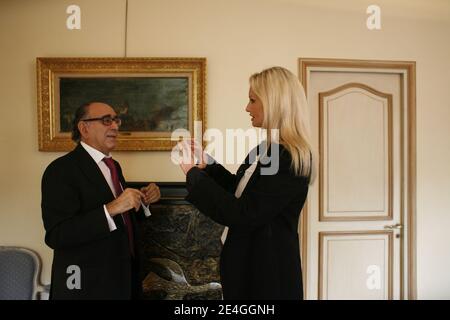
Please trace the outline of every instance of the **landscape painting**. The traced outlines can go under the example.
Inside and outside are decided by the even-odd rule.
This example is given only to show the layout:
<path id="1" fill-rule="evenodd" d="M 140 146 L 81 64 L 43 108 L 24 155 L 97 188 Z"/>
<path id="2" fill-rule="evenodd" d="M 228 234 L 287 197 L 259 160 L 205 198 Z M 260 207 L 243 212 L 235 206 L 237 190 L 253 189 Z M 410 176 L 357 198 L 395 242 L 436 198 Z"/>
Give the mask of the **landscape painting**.
<path id="1" fill-rule="evenodd" d="M 189 110 L 188 105 L 189 101 L 189 79 L 180 77 L 119 77 L 115 78 L 61 78 L 59 83 L 60 93 L 60 125 L 61 132 L 71 132 L 75 108 L 89 101 L 95 101 L 107 103 L 113 107 L 122 120 L 121 131 L 132 132 L 170 132 L 179 128 L 188 130 Z"/>
<path id="2" fill-rule="evenodd" d="M 37 58 L 37 69 L 38 133 L 40 151 L 71 151 L 76 144 L 71 140 L 71 134 L 75 112 L 78 107 L 88 102 L 103 102 L 111 105 L 122 120 L 116 150 L 143 151 L 170 151 L 177 142 L 172 136 L 173 132 L 183 131 L 193 137 L 195 128 L 194 123 L 201 123 L 201 136 L 205 130 L 205 114 L 206 58 Z"/>

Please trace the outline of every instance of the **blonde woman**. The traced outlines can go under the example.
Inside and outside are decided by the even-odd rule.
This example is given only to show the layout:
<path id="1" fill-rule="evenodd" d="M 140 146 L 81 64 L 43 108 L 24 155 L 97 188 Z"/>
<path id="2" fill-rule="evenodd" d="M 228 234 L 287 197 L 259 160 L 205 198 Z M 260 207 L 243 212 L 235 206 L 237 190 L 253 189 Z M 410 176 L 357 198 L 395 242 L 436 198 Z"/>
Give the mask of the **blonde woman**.
<path id="1" fill-rule="evenodd" d="M 224 299 L 303 299 L 303 293 L 298 231 L 299 216 L 307 196 L 313 165 L 312 151 L 309 139 L 309 118 L 304 90 L 295 75 L 282 67 L 273 67 L 252 75 L 250 79 L 249 100 L 246 110 L 250 115 L 253 126 L 267 129 L 267 142 L 256 148 L 257 158 L 252 151 L 234 175 L 219 164 L 196 164 L 189 156 L 180 165 L 186 176 L 188 195 L 186 199 L 215 221 L 230 228 L 221 253 L 220 268 Z M 279 141 L 273 141 L 273 133 L 278 133 Z"/>

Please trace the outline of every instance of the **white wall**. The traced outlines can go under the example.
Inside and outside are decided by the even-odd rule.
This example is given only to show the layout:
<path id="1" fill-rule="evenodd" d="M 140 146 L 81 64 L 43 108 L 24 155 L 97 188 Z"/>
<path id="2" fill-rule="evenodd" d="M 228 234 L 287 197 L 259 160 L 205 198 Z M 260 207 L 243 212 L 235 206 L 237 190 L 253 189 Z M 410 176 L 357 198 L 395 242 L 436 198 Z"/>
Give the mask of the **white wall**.
<path id="1" fill-rule="evenodd" d="M 207 122 L 209 128 L 247 128 L 251 124 L 245 110 L 249 75 L 266 67 L 280 65 L 297 72 L 297 58 L 304 57 L 403 60 L 417 60 L 417 199 L 418 221 L 417 239 L 418 261 L 418 294 L 421 299 L 450 298 L 450 252 L 448 248 L 450 220 L 450 125 L 449 91 L 450 58 L 450 2 L 446 0 L 378 0 L 382 15 L 382 31 L 369 31 L 366 27 L 366 8 L 374 1 L 360 0 L 325 1 L 320 0 L 129 0 L 127 56 L 160 57 L 207 57 Z M 0 129 L 0 245 L 20 245 L 34 249 L 42 256 L 44 264 L 42 281 L 49 282 L 52 253 L 43 242 L 44 233 L 40 209 L 40 179 L 45 167 L 62 153 L 38 152 L 35 58 L 39 56 L 96 57 L 108 56 L 123 57 L 125 50 L 125 0 L 31 1 L 2 0 L 0 4 L 0 69 L 2 73 L 0 80 L 0 115 L 2 122 Z M 183 177 L 178 169 L 170 163 L 167 152 L 116 152 L 129 180 L 181 181 Z M 82 30 L 70 31 L 65 28 L 66 9 L 69 4 L 79 4 L 82 14 Z"/>

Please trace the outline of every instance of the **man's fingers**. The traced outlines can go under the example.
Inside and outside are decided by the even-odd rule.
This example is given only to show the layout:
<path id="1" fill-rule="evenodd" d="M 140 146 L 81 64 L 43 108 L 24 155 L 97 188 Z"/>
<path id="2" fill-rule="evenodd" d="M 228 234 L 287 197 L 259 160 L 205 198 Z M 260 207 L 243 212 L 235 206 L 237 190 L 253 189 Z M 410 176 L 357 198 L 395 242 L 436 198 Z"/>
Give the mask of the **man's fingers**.
<path id="1" fill-rule="evenodd" d="M 139 201 L 135 201 L 134 206 L 135 211 L 137 212 L 140 208 L 140 199 Z"/>
<path id="2" fill-rule="evenodd" d="M 142 194 L 141 190 L 130 188 L 128 188 L 124 190 L 123 194 L 131 193 L 135 193 Z"/>
<path id="3" fill-rule="evenodd" d="M 146 186 L 141 188 L 139 191 L 139 195 L 143 201 L 147 204 L 154 202 L 156 202 L 160 197 L 160 190 L 158 186 L 154 183 L 150 183 L 150 184 Z"/>
<path id="4" fill-rule="evenodd" d="M 160 199 L 160 194 L 159 190 L 155 190 L 152 192 L 147 194 L 145 198 L 145 202 L 147 203 L 151 203 L 155 202 Z"/>
<path id="5" fill-rule="evenodd" d="M 154 183 L 150 183 L 146 188 L 146 190 L 153 190 L 157 188 L 156 184 Z"/>
<path id="6" fill-rule="evenodd" d="M 136 193 L 135 192 L 133 199 L 132 198 L 133 204 L 133 208 L 134 206 L 135 211 L 138 211 L 140 207 L 141 201 L 144 197 L 141 197 L 140 194 Z"/>
<path id="7" fill-rule="evenodd" d="M 144 198 L 145 196 L 145 194 L 140 190 L 134 189 L 129 189 L 131 193 L 132 192 L 134 196 L 141 198 Z"/>
<path id="8" fill-rule="evenodd" d="M 149 198 L 148 201 L 153 202 L 157 201 L 160 197 L 159 192 L 158 194 L 157 192 L 152 194 L 147 198 Z"/>
<path id="9" fill-rule="evenodd" d="M 154 183 L 150 183 L 149 185 L 141 189 L 141 193 L 142 192 L 147 196 L 152 193 L 157 192 L 159 191 L 159 187 L 155 184 Z"/>
<path id="10" fill-rule="evenodd" d="M 141 191 L 136 189 L 128 188 L 127 188 L 121 196 L 123 195 L 125 202 L 127 198 L 128 200 L 129 209 L 134 208 L 136 212 L 137 211 L 138 211 L 140 207 L 141 199 L 145 199 L 145 194 Z"/>

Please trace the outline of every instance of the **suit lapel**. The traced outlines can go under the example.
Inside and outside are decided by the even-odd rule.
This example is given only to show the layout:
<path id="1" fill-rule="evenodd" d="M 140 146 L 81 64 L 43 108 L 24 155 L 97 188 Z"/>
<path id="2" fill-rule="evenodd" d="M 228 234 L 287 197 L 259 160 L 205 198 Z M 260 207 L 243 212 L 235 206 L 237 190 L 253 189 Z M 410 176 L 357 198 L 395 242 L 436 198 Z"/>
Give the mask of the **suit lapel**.
<path id="1" fill-rule="evenodd" d="M 264 157 L 263 162 L 267 163 L 267 161 L 271 161 L 270 157 L 271 151 L 273 147 L 282 148 L 282 145 L 277 145 L 279 144 L 272 143 L 267 152 L 265 152 L 265 146 L 261 144 L 255 148 L 259 155 L 264 155 L 261 157 Z M 246 158 L 243 164 L 240 166 L 236 175 L 237 177 L 236 182 L 237 180 L 236 189 L 245 172 L 250 166 L 252 164 L 248 162 L 251 160 L 249 160 L 251 152 L 255 152 L 255 149 L 253 149 Z M 261 161 L 259 161 L 254 171 L 242 193 L 243 195 L 248 189 L 258 178 L 261 174 Z M 281 155 L 282 149 L 278 149 L 279 151 L 279 156 Z"/>
<path id="2" fill-rule="evenodd" d="M 90 182 L 95 185 L 98 186 L 100 195 L 101 194 L 109 195 L 108 199 L 113 200 L 114 196 L 110 188 L 101 171 L 98 166 L 93 159 L 81 145 L 82 144 L 78 144 L 78 145 L 73 151 L 75 156 L 77 160 L 77 164 Z"/>
<path id="3" fill-rule="evenodd" d="M 242 193 L 243 194 L 248 190 L 251 185 L 255 182 L 260 175 L 261 164 L 258 162 L 254 171 L 246 185 Z M 251 167 L 250 166 L 249 164 L 244 171 L 245 174 L 245 170 L 249 168 L 247 167 Z M 239 178 L 238 182 L 238 184 L 240 180 Z"/>
<path id="4" fill-rule="evenodd" d="M 118 172 L 119 178 L 119 180 L 122 186 L 123 190 L 125 190 L 126 186 L 126 182 L 124 177 L 122 171 L 120 164 L 116 161 L 114 159 L 114 162 L 116 166 Z"/>
<path id="5" fill-rule="evenodd" d="M 251 163 L 249 163 L 249 156 L 248 154 L 244 162 L 239 168 L 236 174 L 236 183 L 235 190 L 236 190 L 247 169 L 251 166 Z M 247 183 L 242 193 L 243 194 L 254 181 L 259 174 L 260 172 L 260 163 L 258 163 L 256 167 L 254 172 Z"/>
<path id="6" fill-rule="evenodd" d="M 94 160 L 84 148 L 79 144 L 73 151 L 76 159 L 77 164 L 88 180 L 94 185 L 98 187 L 98 197 L 104 197 L 107 202 L 111 201 L 115 199 L 114 195 L 111 190 L 103 174 L 97 164 Z M 113 219 L 117 227 L 124 228 L 124 223 L 121 215 L 115 215 Z"/>

